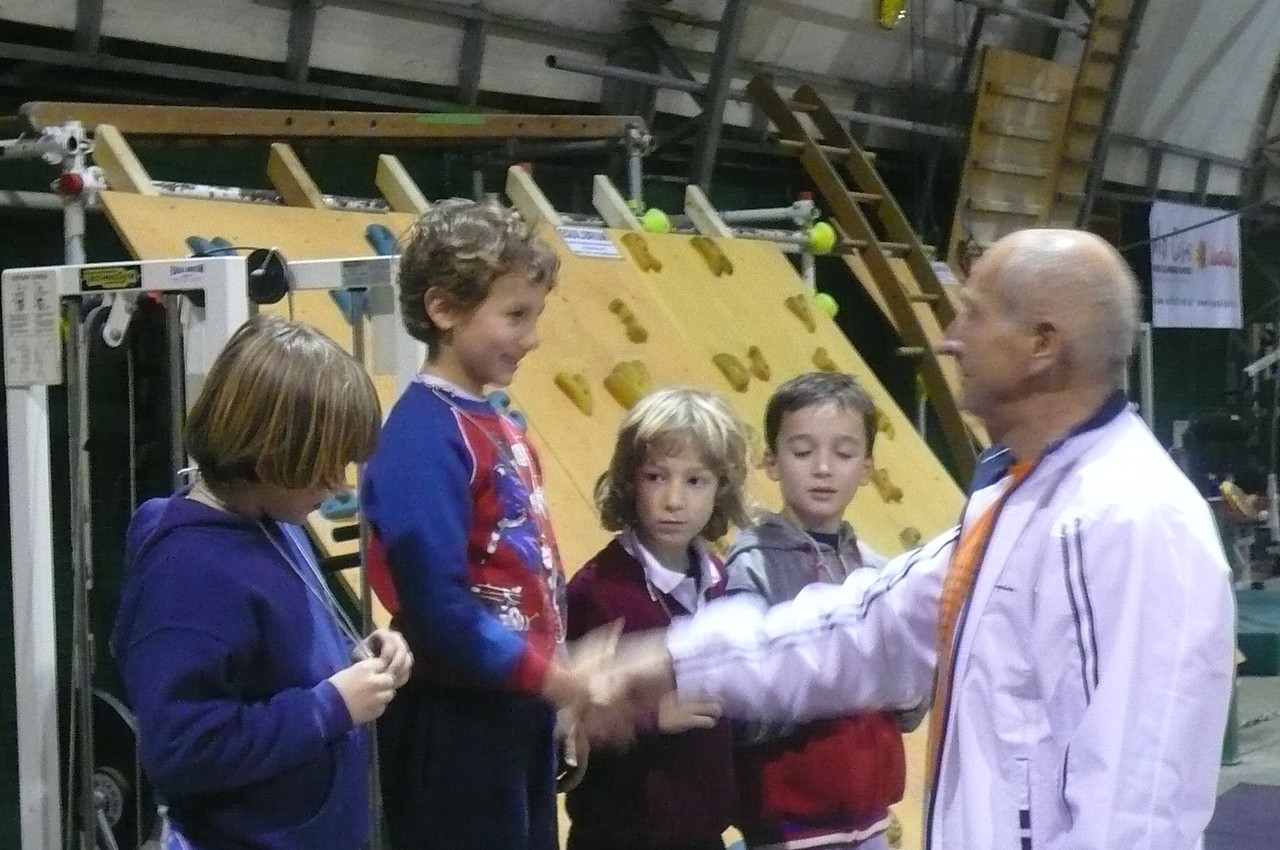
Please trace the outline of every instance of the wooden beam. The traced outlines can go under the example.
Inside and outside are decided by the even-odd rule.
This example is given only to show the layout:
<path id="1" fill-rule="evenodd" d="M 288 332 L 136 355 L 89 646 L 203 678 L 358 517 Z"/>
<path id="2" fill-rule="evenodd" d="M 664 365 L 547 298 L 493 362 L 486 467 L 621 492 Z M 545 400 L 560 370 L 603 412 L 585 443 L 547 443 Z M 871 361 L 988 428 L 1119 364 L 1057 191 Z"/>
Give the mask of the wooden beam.
<path id="1" fill-rule="evenodd" d="M 288 206 L 328 209 L 323 194 L 304 167 L 290 145 L 278 142 L 271 145 L 268 161 L 267 173 L 270 180 Z"/>
<path id="2" fill-rule="evenodd" d="M 641 224 L 624 198 L 607 176 L 598 173 L 593 180 L 593 188 L 592 203 L 608 227 L 625 230 L 642 230 Z"/>
<path id="3" fill-rule="evenodd" d="M 150 177 L 118 129 L 111 124 L 99 124 L 95 130 L 92 156 L 96 165 L 101 168 L 110 188 L 115 190 L 151 196 L 159 194 Z"/>
<path id="4" fill-rule="evenodd" d="M 732 238 L 734 234 L 716 211 L 700 187 L 691 184 L 686 186 L 685 199 L 685 212 L 689 217 L 700 234 L 710 237 L 723 238 Z"/>
<path id="5" fill-rule="evenodd" d="M 513 165 L 507 170 L 506 195 L 531 231 L 544 222 L 551 227 L 560 227 L 564 222 L 562 216 L 555 210 L 534 180 L 531 173 L 523 165 Z"/>
<path id="6" fill-rule="evenodd" d="M 409 213 L 420 216 L 429 208 L 429 204 L 419 188 L 396 156 L 382 153 L 378 159 L 375 178 L 375 183 L 393 212 Z"/>
<path id="7" fill-rule="evenodd" d="M 88 128 L 104 123 L 113 124 L 122 132 L 134 135 L 151 135 L 301 138 L 305 137 L 467 141 L 487 141 L 513 139 L 592 139 L 624 136 L 630 126 L 646 126 L 642 118 L 633 116 L 537 115 L 485 113 L 336 112 L 324 111 L 44 102 L 25 103 L 20 112 L 34 130 L 78 120 Z"/>

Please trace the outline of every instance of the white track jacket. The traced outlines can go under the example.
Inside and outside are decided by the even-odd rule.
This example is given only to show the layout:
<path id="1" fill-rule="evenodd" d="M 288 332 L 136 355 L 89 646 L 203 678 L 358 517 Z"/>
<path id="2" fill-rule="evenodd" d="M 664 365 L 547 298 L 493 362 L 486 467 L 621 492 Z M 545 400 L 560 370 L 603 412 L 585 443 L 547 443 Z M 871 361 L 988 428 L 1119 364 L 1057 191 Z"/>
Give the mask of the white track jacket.
<path id="1" fill-rule="evenodd" d="M 1234 600 L 1228 569 L 1208 506 L 1118 394 L 1090 421 L 1048 452 L 1000 513 L 972 595 L 957 627 L 953 688 L 933 801 L 926 801 L 926 845 L 934 850 L 1191 850 L 1198 847 L 1213 809 L 1233 668 Z M 667 640 L 682 699 L 722 701 L 727 714 L 749 719 L 790 721 L 914 703 L 932 690 L 940 592 L 959 529 L 953 529 L 922 548 L 894 559 L 874 584 L 813 585 L 793 601 L 767 610 L 756 601 L 731 598 L 673 626 Z M 962 522 L 972 522 L 1011 481 L 1006 475 L 972 495 Z"/>

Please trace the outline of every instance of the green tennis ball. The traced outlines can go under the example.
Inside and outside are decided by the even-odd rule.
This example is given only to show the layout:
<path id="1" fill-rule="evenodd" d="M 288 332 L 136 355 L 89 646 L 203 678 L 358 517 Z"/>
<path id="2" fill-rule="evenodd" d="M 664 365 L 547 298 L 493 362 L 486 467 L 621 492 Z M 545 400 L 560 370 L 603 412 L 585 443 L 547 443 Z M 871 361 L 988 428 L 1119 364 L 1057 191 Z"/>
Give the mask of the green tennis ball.
<path id="1" fill-rule="evenodd" d="M 818 292 L 813 297 L 814 302 L 821 311 L 830 318 L 834 319 L 838 313 L 839 307 L 837 302 L 832 296 L 824 292 Z"/>
<path id="2" fill-rule="evenodd" d="M 829 254 L 836 246 L 836 234 L 834 228 L 826 222 L 819 221 L 806 231 L 807 247 L 815 254 Z"/>
<path id="3" fill-rule="evenodd" d="M 650 208 L 645 212 L 641 218 L 641 223 L 644 230 L 653 233 L 666 233 L 670 231 L 671 227 L 670 221 L 667 215 L 661 210 L 657 208 Z"/>

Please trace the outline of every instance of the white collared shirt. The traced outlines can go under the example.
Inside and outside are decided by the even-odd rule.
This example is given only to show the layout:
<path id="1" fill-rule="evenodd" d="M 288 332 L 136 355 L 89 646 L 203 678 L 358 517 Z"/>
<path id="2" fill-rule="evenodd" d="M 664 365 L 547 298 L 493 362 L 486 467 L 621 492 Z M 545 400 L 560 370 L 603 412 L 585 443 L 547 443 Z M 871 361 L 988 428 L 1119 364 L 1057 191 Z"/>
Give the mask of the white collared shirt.
<path id="1" fill-rule="evenodd" d="M 675 599 L 688 613 L 695 613 L 708 601 L 707 592 L 721 581 L 721 573 L 714 560 L 698 540 L 691 544 L 700 562 L 700 581 L 697 585 L 690 575 L 672 570 L 661 564 L 643 544 L 630 528 L 619 534 L 619 541 L 625 550 L 638 560 L 643 566 L 651 596 L 661 593 Z"/>

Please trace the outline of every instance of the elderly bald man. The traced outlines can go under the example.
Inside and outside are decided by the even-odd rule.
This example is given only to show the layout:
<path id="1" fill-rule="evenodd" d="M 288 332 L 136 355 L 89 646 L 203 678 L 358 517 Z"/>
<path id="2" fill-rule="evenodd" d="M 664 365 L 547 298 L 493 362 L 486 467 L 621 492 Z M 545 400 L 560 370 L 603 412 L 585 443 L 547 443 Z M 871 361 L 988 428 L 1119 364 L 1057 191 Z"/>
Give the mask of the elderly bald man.
<path id="1" fill-rule="evenodd" d="M 813 586 L 793 602 L 767 611 L 736 599 L 620 648 L 610 675 L 596 675 L 589 724 L 599 737 L 626 736 L 631 711 L 674 689 L 683 701 L 717 701 L 731 717 L 789 721 L 933 700 L 925 814 L 925 846 L 940 850 L 1114 849 L 1183 850 L 1198 847 L 1212 811 L 1232 676 L 1234 604 L 1227 566 L 1208 507 L 1127 404 L 1121 388 L 1137 325 L 1138 293 L 1133 276 L 1116 251 L 1090 233 L 1031 229 L 1000 239 L 975 265 L 944 348 L 962 367 L 964 406 L 984 420 L 998 445 L 986 454 L 958 527 L 892 562 L 871 586 Z"/>

